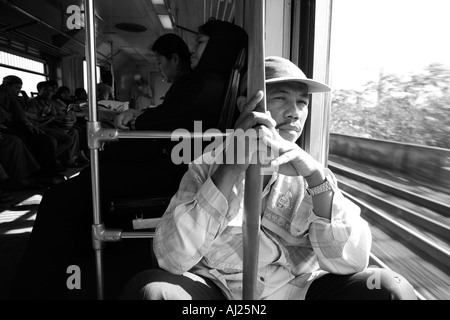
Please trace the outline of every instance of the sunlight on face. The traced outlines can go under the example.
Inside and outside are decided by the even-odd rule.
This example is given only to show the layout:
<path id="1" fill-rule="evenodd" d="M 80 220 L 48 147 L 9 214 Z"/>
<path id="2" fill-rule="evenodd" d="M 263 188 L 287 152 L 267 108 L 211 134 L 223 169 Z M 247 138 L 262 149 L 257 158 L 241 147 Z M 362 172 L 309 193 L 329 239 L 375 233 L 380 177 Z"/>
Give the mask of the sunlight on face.
<path id="1" fill-rule="evenodd" d="M 272 118 L 276 121 L 277 125 L 276 127 L 279 131 L 280 136 L 289 141 L 294 142 L 300 137 L 308 115 L 309 95 L 307 85 L 295 82 L 286 82 L 286 83 L 267 84 L 267 109 L 271 114 Z"/>

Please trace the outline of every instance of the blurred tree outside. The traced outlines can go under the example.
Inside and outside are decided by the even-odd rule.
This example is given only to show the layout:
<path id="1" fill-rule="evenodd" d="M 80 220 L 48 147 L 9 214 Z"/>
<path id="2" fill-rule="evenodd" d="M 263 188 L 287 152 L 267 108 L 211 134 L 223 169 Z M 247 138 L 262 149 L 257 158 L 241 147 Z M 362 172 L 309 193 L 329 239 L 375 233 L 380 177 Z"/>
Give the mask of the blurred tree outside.
<path id="1" fill-rule="evenodd" d="M 331 126 L 331 133 L 336 133 L 360 137 L 372 138 L 444 148 L 450 149 L 450 67 L 442 64 L 435 63 L 430 65 L 420 72 L 408 75 L 380 73 L 378 82 L 369 82 L 360 90 L 335 90 L 332 95 Z"/>

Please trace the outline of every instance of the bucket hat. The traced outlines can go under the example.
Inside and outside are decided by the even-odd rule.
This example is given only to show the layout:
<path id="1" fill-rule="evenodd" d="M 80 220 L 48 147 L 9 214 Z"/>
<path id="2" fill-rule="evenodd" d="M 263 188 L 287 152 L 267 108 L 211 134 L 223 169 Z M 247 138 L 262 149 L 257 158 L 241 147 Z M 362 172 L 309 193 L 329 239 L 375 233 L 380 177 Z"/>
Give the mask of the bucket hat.
<path id="1" fill-rule="evenodd" d="M 273 56 L 265 58 L 265 68 L 266 84 L 272 83 L 293 82 L 305 83 L 308 87 L 308 92 L 311 93 L 328 92 L 332 89 L 327 85 L 318 81 L 311 79 L 307 78 L 305 74 L 293 63 L 291 61 L 280 57 Z"/>

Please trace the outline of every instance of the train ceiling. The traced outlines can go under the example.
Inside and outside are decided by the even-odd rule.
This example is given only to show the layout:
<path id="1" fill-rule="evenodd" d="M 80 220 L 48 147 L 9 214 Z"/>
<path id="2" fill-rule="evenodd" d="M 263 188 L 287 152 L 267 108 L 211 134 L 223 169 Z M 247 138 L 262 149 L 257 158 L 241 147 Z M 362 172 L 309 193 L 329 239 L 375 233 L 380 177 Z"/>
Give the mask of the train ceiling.
<path id="1" fill-rule="evenodd" d="M 95 0 L 96 30 L 97 37 L 96 42 L 99 63 L 109 62 L 113 61 L 117 69 L 126 61 L 132 59 L 138 64 L 153 64 L 154 58 L 150 49 L 153 42 L 161 35 L 165 33 L 176 33 L 183 37 L 190 46 L 194 43 L 196 36 L 192 31 L 196 31 L 198 27 L 211 17 L 223 20 L 234 21 L 235 0 Z M 70 5 L 84 11 L 83 0 L 0 0 L 0 36 L 4 39 L 11 39 L 36 48 L 45 53 L 61 57 L 73 54 L 84 56 L 85 29 L 77 24 L 73 26 L 75 10 L 67 12 Z M 164 27 L 160 15 L 169 20 L 169 25 L 174 28 Z M 83 23 L 83 15 L 81 15 L 81 26 Z M 73 24 L 68 27 L 68 20 Z"/>

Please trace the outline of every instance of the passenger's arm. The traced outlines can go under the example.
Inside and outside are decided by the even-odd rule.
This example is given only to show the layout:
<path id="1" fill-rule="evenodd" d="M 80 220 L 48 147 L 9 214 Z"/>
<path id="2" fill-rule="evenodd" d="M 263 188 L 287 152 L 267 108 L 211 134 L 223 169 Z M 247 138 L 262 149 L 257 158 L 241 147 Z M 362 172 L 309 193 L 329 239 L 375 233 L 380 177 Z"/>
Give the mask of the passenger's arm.
<path id="1" fill-rule="evenodd" d="M 354 204 L 343 196 L 339 190 L 334 175 L 298 146 L 294 143 L 278 138 L 276 131 L 271 139 L 268 135 L 263 139 L 273 150 L 279 151 L 280 157 L 272 161 L 272 166 L 282 174 L 296 176 L 303 176 L 307 182 L 309 188 L 315 187 L 328 180 L 333 189 L 312 196 L 306 200 L 312 203 L 311 222 L 309 236 L 312 246 L 317 255 L 319 264 L 322 269 L 337 274 L 348 274 L 360 271 L 367 267 L 371 245 L 371 233 L 366 222 L 360 216 L 360 209 Z"/>
<path id="2" fill-rule="evenodd" d="M 211 179 L 214 184 L 226 199 L 228 199 L 231 193 L 233 187 L 241 173 L 241 171 L 236 169 L 236 166 L 223 164 L 222 163 L 216 171 L 212 176 Z"/>
<path id="3" fill-rule="evenodd" d="M 34 134 L 38 134 L 42 133 L 42 131 L 38 126 L 31 122 L 30 123 L 30 119 L 35 120 L 37 120 L 37 115 L 33 114 L 28 112 L 28 108 L 26 112 L 21 104 L 16 100 L 14 99 L 10 102 L 15 104 L 16 105 L 12 108 L 14 113 L 15 120 L 24 125 L 30 132 Z M 33 115 L 35 115 L 36 118 L 33 118 Z"/>
<path id="4" fill-rule="evenodd" d="M 327 219 L 315 214 L 316 208 L 315 202 L 312 215 L 315 216 L 309 230 L 309 238 L 313 248 L 317 255 L 319 264 L 322 269 L 335 274 L 351 274 L 362 270 L 366 268 L 368 264 L 372 241 L 372 237 L 370 229 L 366 221 L 360 217 L 360 208 L 352 202 L 343 196 L 337 186 L 336 179 L 329 169 L 325 169 L 325 173 L 332 185 L 333 189 L 333 194 L 331 212 L 331 218 Z"/>
<path id="5" fill-rule="evenodd" d="M 189 270 L 198 263 L 209 250 L 213 242 L 223 231 L 234 217 L 228 217 L 228 202 L 209 177 L 209 165 L 191 164 L 189 170 L 182 179 L 179 190 L 172 199 L 156 231 L 154 242 L 154 251 L 160 267 L 174 274 L 181 274 Z"/>
<path id="6" fill-rule="evenodd" d="M 271 161 L 272 170 L 275 170 L 282 174 L 290 176 L 300 176 L 304 177 L 308 184 L 309 189 L 310 188 L 316 187 L 326 182 L 325 168 L 309 154 L 297 145 L 296 143 L 288 141 L 282 138 L 277 131 L 273 131 L 272 136 L 273 137 L 267 136 L 262 139 L 278 156 Z M 326 219 L 331 219 L 331 210 L 333 198 L 333 191 L 331 190 L 312 196 L 315 214 Z"/>
<path id="7" fill-rule="evenodd" d="M 127 126 L 140 115 L 143 113 L 134 109 L 130 109 L 128 110 L 123 112 L 117 115 L 114 121 L 115 127 L 118 129 L 123 130 L 127 130 L 131 129 Z"/>

